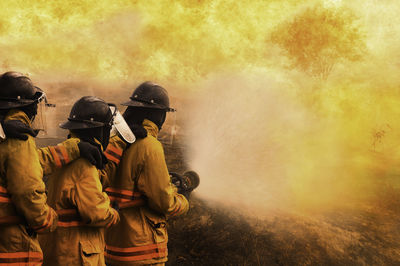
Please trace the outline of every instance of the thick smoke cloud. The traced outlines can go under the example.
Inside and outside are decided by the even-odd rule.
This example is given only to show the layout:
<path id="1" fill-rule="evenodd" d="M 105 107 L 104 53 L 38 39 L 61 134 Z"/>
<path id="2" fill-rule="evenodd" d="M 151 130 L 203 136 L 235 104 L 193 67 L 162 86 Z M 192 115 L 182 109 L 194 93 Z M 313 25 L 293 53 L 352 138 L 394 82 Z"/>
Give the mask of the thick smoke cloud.
<path id="1" fill-rule="evenodd" d="M 375 1 L 255 1 L 207 0 L 203 1 L 134 1 L 127 3 L 106 0 L 81 2 L 33 1 L 29 4 L 25 1 L 1 2 L 0 37 L 1 70 L 6 71 L 11 69 L 29 73 L 34 81 L 44 89 L 60 108 L 51 120 L 55 125 L 66 118 L 73 101 L 84 95 L 94 94 L 116 103 L 122 102 L 141 81 L 150 80 L 158 82 L 168 89 L 180 113 L 179 129 L 186 137 L 188 163 L 202 175 L 202 182 L 197 194 L 208 199 L 257 208 L 319 207 L 368 202 L 381 194 L 388 195 L 386 188 L 396 188 L 400 155 L 398 151 L 399 139 L 400 91 L 398 42 L 400 37 L 398 12 L 400 8 L 395 0 Z M 311 34 L 301 19 L 325 25 L 322 32 L 313 32 L 313 42 L 301 41 L 302 34 L 290 34 L 296 32 Z M 320 65 L 330 71 L 317 76 Z M 293 51 L 292 43 L 305 48 Z M 351 34 L 339 34 L 346 29 L 351 29 Z M 353 46 L 343 50 L 343 45 L 349 43 Z M 317 17 L 314 10 L 322 10 Z"/>
<path id="2" fill-rule="evenodd" d="M 353 96 L 343 99 L 342 90 L 333 92 L 326 88 L 319 94 L 314 94 L 314 101 L 309 100 L 311 93 L 304 88 L 295 92 L 291 84 L 277 81 L 266 73 L 258 73 L 251 75 L 219 75 L 201 84 L 201 93 L 196 95 L 197 102 L 190 107 L 188 127 L 189 132 L 187 141 L 190 146 L 188 153 L 192 168 L 198 170 L 203 179 L 197 194 L 202 197 L 252 209 L 263 210 L 279 208 L 323 208 L 335 206 L 352 206 L 373 200 L 377 193 L 383 193 L 382 186 L 392 181 L 390 175 L 396 173 L 394 160 L 398 154 L 392 145 L 399 145 L 394 131 L 395 119 L 378 117 L 375 113 L 387 109 L 394 111 L 398 108 L 394 105 L 388 104 L 386 100 L 377 98 L 372 109 L 368 98 L 374 95 L 362 96 L 355 90 Z M 328 93 L 330 101 L 325 101 Z"/>

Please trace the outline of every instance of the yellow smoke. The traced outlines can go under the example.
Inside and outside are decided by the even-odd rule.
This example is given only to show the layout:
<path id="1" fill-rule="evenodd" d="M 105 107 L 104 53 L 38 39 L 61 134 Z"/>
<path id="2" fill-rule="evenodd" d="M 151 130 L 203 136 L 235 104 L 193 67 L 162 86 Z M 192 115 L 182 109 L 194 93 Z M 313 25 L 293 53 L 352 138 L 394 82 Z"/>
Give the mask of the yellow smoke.
<path id="1" fill-rule="evenodd" d="M 283 7 L 288 13 L 293 8 L 291 4 L 267 3 L 263 1 L 254 1 L 251 5 L 235 1 L 119 1 L 103 0 L 105 1 L 67 1 L 4 1 L 0 4 L 1 19 L 0 24 L 2 65 L 5 70 L 10 67 L 28 69 L 33 74 L 42 74 L 48 72 L 72 76 L 93 76 L 97 78 L 115 80 L 144 77 L 169 81 L 192 81 L 203 77 L 208 74 L 226 67 L 239 68 L 253 66 L 264 66 L 268 62 L 264 59 L 272 53 L 265 43 L 269 32 L 280 19 L 285 16 L 285 12 L 276 12 Z"/>
<path id="2" fill-rule="evenodd" d="M 91 0 L 87 1 L 17 1 L 0 1 L 0 66 L 3 71 L 11 69 L 28 73 L 57 100 L 76 98 L 83 92 L 98 93 L 119 101 L 127 97 L 134 85 L 144 80 L 154 80 L 164 85 L 176 99 L 186 99 L 188 105 L 181 105 L 179 110 L 186 122 L 183 126 L 189 148 L 187 156 L 192 167 L 200 172 L 202 180 L 198 195 L 218 200 L 240 201 L 249 206 L 282 203 L 286 205 L 307 204 L 333 204 L 345 200 L 369 198 L 377 194 L 382 186 L 395 187 L 398 174 L 399 118 L 400 82 L 398 73 L 400 56 L 398 45 L 400 38 L 400 5 L 394 0 L 377 1 L 371 0 L 341 1 L 337 0 L 315 1 L 276 1 L 192 0 L 170 1 L 162 0 L 134 1 Z M 306 31 L 312 26 L 325 32 Z M 323 49 L 327 44 L 331 50 Z"/>

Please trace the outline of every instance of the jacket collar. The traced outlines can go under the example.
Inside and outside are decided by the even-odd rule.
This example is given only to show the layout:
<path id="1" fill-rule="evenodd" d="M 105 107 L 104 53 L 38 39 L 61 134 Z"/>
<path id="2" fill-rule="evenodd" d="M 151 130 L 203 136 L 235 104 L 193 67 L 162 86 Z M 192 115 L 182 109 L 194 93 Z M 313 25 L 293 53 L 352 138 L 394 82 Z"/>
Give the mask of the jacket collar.
<path id="1" fill-rule="evenodd" d="M 5 118 L 5 120 L 18 120 L 24 123 L 30 127 L 32 127 L 31 121 L 30 120 L 27 115 L 23 111 L 16 109 L 11 109 L 7 114 Z"/>
<path id="2" fill-rule="evenodd" d="M 156 138 L 159 132 L 159 130 L 156 124 L 151 121 L 145 118 L 142 124 L 144 128 L 145 128 L 148 133 L 149 134 Z"/>

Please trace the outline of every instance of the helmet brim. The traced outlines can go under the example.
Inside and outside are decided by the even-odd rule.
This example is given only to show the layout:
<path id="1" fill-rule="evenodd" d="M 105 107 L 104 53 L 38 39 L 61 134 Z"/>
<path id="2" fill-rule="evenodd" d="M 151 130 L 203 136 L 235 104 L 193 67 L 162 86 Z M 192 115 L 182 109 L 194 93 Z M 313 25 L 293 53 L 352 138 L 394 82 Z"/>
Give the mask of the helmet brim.
<path id="1" fill-rule="evenodd" d="M 27 106 L 34 103 L 36 102 L 34 100 L 30 100 L 16 101 L 8 101 L 0 100 L 0 109 L 10 109 L 22 107 Z"/>
<path id="2" fill-rule="evenodd" d="M 137 101 L 132 100 L 128 101 L 120 104 L 124 106 L 137 107 L 148 108 L 153 109 L 164 110 L 168 112 L 175 112 L 176 110 L 176 109 L 168 107 L 169 108 L 166 108 L 163 106 L 157 104 L 153 104 Z"/>
<path id="3" fill-rule="evenodd" d="M 65 122 L 60 124 L 59 127 L 63 129 L 67 129 L 71 130 L 76 129 L 87 129 L 92 128 L 103 127 L 105 124 L 101 122 L 93 121 L 67 121 Z"/>
<path id="4" fill-rule="evenodd" d="M 35 87 L 37 90 L 35 94 L 32 99 L 25 99 L 5 98 L 0 98 L 0 109 L 9 109 L 27 106 L 36 103 L 40 102 L 43 99 L 45 99 L 45 94 L 40 88 L 36 87 Z"/>

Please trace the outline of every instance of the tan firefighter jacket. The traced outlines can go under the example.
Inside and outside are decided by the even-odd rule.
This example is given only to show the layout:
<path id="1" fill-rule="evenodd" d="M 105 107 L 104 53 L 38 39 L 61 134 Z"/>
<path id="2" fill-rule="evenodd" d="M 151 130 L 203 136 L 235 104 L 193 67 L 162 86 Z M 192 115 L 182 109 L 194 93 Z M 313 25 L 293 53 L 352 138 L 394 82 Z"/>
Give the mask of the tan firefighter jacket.
<path id="1" fill-rule="evenodd" d="M 48 185 L 48 193 L 49 195 L 48 204 L 56 210 L 59 216 L 58 227 L 54 232 L 40 236 L 40 241 L 44 254 L 44 265 L 105 265 L 104 260 L 104 250 L 105 246 L 104 235 L 104 228 L 112 226 L 119 221 L 119 216 L 117 211 L 110 206 L 110 201 L 106 193 L 102 192 L 102 187 L 98 170 L 85 159 L 78 159 L 57 171 L 49 178 Z"/>
<path id="2" fill-rule="evenodd" d="M 188 202 L 184 196 L 176 192 L 176 188 L 170 183 L 170 178 L 166 164 L 162 144 L 156 139 L 158 132 L 158 127 L 152 122 L 146 119 L 142 124 L 148 132 L 148 136 L 135 142 L 124 152 L 115 177 L 110 180 L 111 186 L 105 189 L 111 200 L 119 203 L 121 222 L 106 230 L 106 260 L 108 265 L 135 265 L 167 262 L 167 243 L 168 239 L 166 225 L 167 218 L 185 213 L 189 207 Z M 111 139 L 111 148 L 114 139 Z"/>
<path id="3" fill-rule="evenodd" d="M 57 223 L 57 214 L 46 203 L 47 198 L 45 191 L 45 186 L 42 180 L 43 173 L 34 139 L 33 137 L 29 136 L 27 141 L 23 141 L 14 139 L 8 139 L 0 143 L 0 256 L 0 263 L 20 263 L 20 265 L 31 265 L 40 264 L 42 260 L 42 254 L 36 234 L 48 231 L 54 230 Z M 24 112 L 16 110 L 11 110 L 5 118 L 8 119 L 19 120 L 30 126 L 30 121 Z"/>
<path id="4" fill-rule="evenodd" d="M 43 257 L 36 234 L 50 231 L 54 229 L 57 223 L 57 214 L 46 203 L 47 198 L 45 192 L 45 187 L 42 180 L 43 174 L 50 174 L 58 168 L 79 157 L 79 150 L 77 145 L 80 139 L 70 139 L 56 146 L 37 149 L 33 137 L 28 136 L 28 141 L 13 139 L 1 140 L 0 146 L 0 263 L 15 263 L 15 265 L 32 265 L 41 264 Z M 24 112 L 15 109 L 10 111 L 5 119 L 8 120 L 18 120 L 31 127 L 30 121 Z"/>

